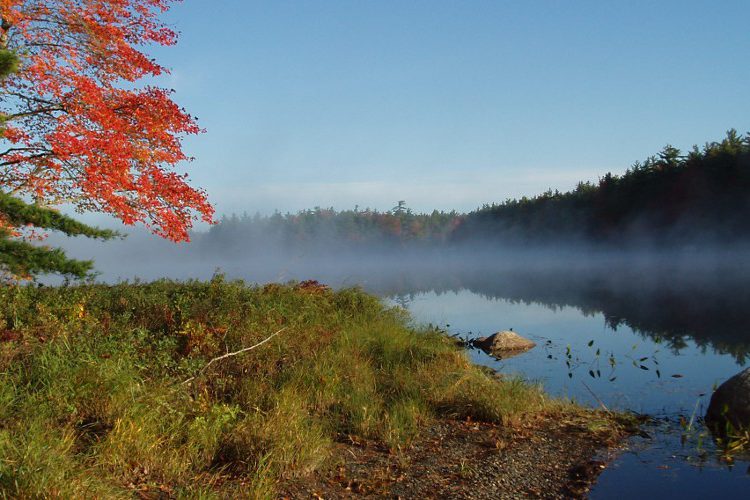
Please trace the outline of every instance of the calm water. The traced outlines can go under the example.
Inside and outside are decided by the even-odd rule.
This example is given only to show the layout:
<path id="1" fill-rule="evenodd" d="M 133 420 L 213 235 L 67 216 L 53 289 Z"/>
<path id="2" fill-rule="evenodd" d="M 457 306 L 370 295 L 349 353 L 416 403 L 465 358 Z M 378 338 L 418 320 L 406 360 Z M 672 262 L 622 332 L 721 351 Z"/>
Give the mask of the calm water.
<path id="1" fill-rule="evenodd" d="M 701 421 L 714 387 L 744 368 L 747 352 L 750 311 L 744 274 L 711 274 L 681 279 L 669 274 L 644 286 L 642 281 L 629 284 L 621 276 L 589 276 L 585 279 L 539 274 L 489 273 L 485 270 L 478 281 L 466 280 L 467 286 L 392 295 L 388 299 L 409 309 L 417 322 L 436 324 L 469 339 L 509 328 L 535 341 L 538 347 L 520 356 L 499 361 L 477 350 L 470 352 L 474 360 L 507 374 L 516 374 L 542 384 L 548 392 L 587 404 L 648 414 L 655 420 L 645 428 L 649 436 L 633 438 L 625 451 L 618 453 L 592 491 L 591 498 L 706 498 L 724 495 L 729 498 L 750 497 L 750 463 L 737 458 L 731 464 L 722 458 Z"/>

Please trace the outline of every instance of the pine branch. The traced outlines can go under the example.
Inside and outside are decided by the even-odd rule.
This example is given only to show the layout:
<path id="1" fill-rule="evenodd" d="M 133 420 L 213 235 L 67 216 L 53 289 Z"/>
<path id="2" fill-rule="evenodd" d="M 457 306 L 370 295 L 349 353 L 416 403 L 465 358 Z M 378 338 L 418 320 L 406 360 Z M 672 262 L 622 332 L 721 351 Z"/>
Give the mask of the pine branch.
<path id="1" fill-rule="evenodd" d="M 29 224 L 41 228 L 60 231 L 70 236 L 76 236 L 80 235 L 105 240 L 112 239 L 121 235 L 115 231 L 102 229 L 84 224 L 55 210 L 28 203 L 4 193 L 0 193 L 0 214 L 7 223 L 15 227 L 21 227 Z"/>
<path id="2" fill-rule="evenodd" d="M 17 277 L 25 277 L 39 274 L 54 273 L 82 279 L 90 275 L 93 265 L 93 261 L 83 261 L 68 258 L 62 249 L 52 249 L 35 246 L 23 241 L 11 240 L 0 233 L 0 268 L 5 270 Z"/>

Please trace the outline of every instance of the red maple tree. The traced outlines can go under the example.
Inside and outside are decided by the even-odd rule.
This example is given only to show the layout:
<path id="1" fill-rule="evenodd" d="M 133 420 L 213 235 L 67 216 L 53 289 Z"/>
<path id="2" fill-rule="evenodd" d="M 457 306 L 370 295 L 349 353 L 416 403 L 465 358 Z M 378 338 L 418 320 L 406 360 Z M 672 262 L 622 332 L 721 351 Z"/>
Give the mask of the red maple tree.
<path id="1" fill-rule="evenodd" d="M 171 91 L 152 86 L 137 86 L 138 80 L 163 74 L 168 71 L 142 51 L 148 44 L 173 45 L 178 35 L 158 19 L 175 0 L 0 0 L 0 49 L 18 57 L 18 70 L 0 82 L 0 191 L 14 195 L 26 195 L 47 204 L 72 203 L 77 209 L 108 212 L 130 225 L 141 221 L 157 234 L 175 241 L 187 240 L 189 230 L 196 220 L 212 221 L 213 210 L 204 191 L 189 186 L 185 175 L 174 171 L 175 166 L 188 158 L 182 150 L 182 138 L 202 132 L 195 120 L 171 99 Z"/>

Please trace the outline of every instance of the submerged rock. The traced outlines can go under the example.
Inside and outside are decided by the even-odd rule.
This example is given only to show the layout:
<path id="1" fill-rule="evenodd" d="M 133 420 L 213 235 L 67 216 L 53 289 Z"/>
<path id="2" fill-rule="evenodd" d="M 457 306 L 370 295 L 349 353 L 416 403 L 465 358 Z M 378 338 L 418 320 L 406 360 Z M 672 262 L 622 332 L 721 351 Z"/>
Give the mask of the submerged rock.
<path id="1" fill-rule="evenodd" d="M 732 377 L 719 386 L 712 396 L 705 418 L 707 424 L 716 432 L 723 435 L 728 430 L 750 429 L 750 367 Z"/>
<path id="2" fill-rule="evenodd" d="M 521 336 L 512 331 L 500 331 L 488 337 L 478 338 L 473 341 L 473 345 L 483 350 L 492 356 L 505 358 L 517 355 L 532 349 L 536 344 L 532 341 Z"/>

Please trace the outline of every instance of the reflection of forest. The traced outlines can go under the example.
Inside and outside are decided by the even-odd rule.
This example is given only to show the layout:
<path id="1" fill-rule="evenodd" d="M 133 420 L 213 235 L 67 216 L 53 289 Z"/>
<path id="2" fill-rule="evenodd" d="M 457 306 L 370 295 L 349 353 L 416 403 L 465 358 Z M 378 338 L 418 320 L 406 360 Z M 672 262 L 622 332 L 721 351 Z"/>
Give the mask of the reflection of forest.
<path id="1" fill-rule="evenodd" d="M 711 347 L 718 352 L 731 354 L 742 365 L 750 352 L 750 331 L 746 328 L 750 321 L 750 290 L 746 286 L 750 281 L 731 274 L 723 276 L 682 276 L 662 271 L 647 276 L 637 272 L 610 269 L 605 273 L 577 273 L 563 272 L 548 274 L 511 273 L 504 276 L 483 273 L 467 278 L 466 288 L 480 294 L 514 301 L 533 302 L 555 307 L 566 305 L 574 306 L 585 313 L 601 312 L 610 327 L 627 326 L 639 334 L 663 342 L 676 351 L 686 346 L 686 341 L 692 340 L 702 348 Z"/>
<path id="2" fill-rule="evenodd" d="M 486 297 L 526 303 L 536 303 L 551 307 L 574 306 L 585 314 L 602 313 L 610 327 L 625 325 L 642 335 L 661 341 L 672 349 L 679 350 L 691 339 L 699 346 L 730 354 L 743 364 L 750 352 L 750 271 L 714 263 L 670 264 L 674 259 L 634 265 L 631 258 L 627 265 L 607 260 L 583 262 L 579 260 L 531 266 L 527 260 L 525 264 L 497 266 L 479 265 L 479 259 L 468 259 L 401 263 L 382 261 L 349 266 L 342 262 L 317 266 L 317 278 L 333 284 L 349 284 L 360 283 L 369 291 L 394 298 L 405 304 L 418 293 L 429 291 L 440 293 L 462 290 L 468 290 Z"/>

